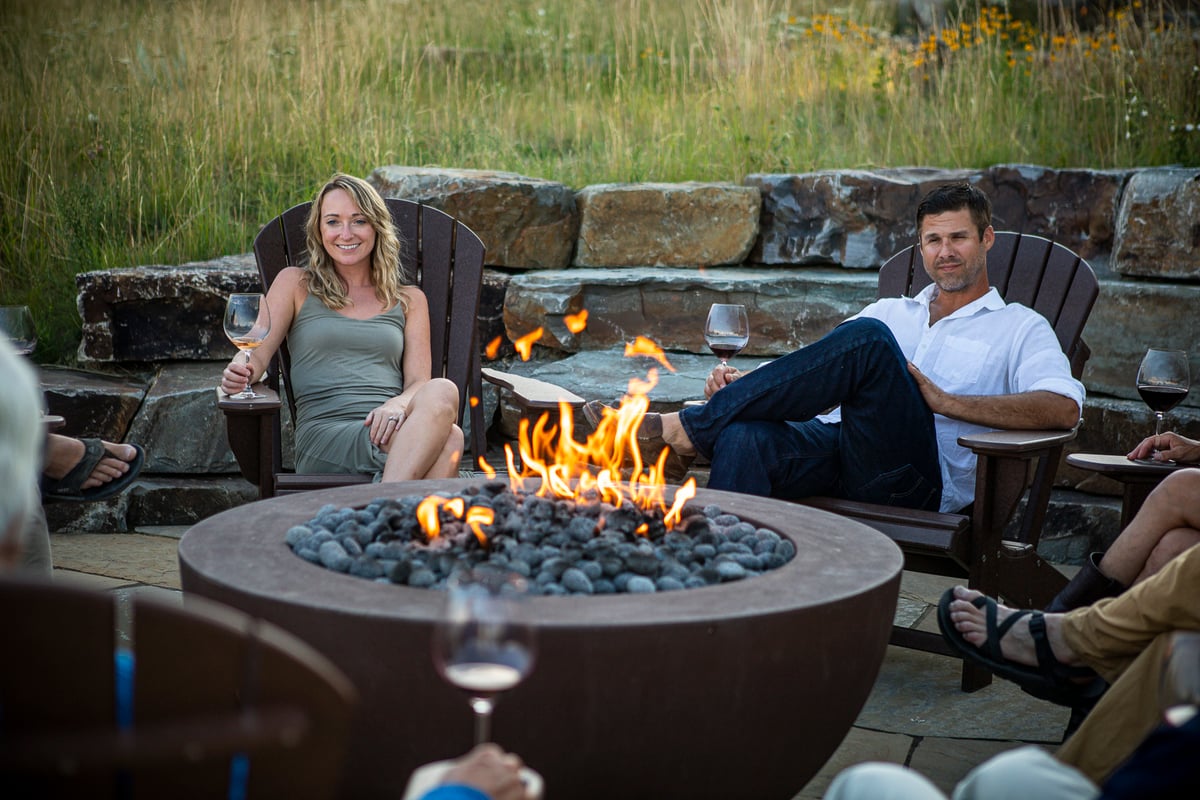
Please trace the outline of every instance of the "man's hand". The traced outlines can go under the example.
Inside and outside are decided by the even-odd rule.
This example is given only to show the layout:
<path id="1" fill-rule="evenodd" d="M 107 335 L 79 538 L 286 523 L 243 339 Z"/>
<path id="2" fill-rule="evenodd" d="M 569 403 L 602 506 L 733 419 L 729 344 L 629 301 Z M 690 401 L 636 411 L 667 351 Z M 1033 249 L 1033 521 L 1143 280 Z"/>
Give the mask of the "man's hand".
<path id="1" fill-rule="evenodd" d="M 912 363 L 908 361 L 907 366 L 908 370 L 914 379 L 922 396 L 929 407 L 935 414 L 945 414 L 947 394 L 926 376 Z"/>
<path id="2" fill-rule="evenodd" d="M 485 793 L 493 800 L 526 800 L 527 792 L 519 772 L 523 765 L 521 759 L 514 754 L 506 753 L 497 745 L 489 743 L 477 746 L 468 754 L 457 761 L 456 765 L 446 772 L 442 780 L 442 784 L 459 784 L 474 787 Z"/>
<path id="3" fill-rule="evenodd" d="M 1127 456 L 1131 460 L 1153 459 L 1159 461 L 1165 461 L 1172 460 L 1187 463 L 1200 462 L 1200 442 L 1192 440 L 1173 432 L 1167 432 L 1162 434 L 1148 437 L 1136 446 Z"/>
<path id="4" fill-rule="evenodd" d="M 1079 419 L 1079 406 L 1073 399 L 1050 391 L 1037 390 L 1005 395 L 960 395 L 947 392 L 935 384 L 909 361 L 907 366 L 929 408 L 935 413 L 946 417 L 1002 430 L 1037 430 L 1044 429 L 1069 430 L 1077 424 Z"/>
<path id="5" fill-rule="evenodd" d="M 742 375 L 740 372 L 734 368 L 727 365 L 717 365 L 707 378 L 705 385 L 705 396 L 709 398 L 719 390 L 731 383 Z"/>

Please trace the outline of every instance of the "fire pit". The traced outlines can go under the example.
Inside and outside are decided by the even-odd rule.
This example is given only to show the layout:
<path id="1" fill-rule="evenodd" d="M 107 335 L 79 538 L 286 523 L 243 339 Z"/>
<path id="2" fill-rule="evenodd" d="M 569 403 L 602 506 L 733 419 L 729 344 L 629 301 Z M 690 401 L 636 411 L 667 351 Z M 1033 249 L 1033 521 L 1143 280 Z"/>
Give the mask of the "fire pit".
<path id="1" fill-rule="evenodd" d="M 754 524 L 777 531 L 795 545 L 796 555 L 783 566 L 746 581 L 658 594 L 531 598 L 539 658 L 529 678 L 499 700 L 493 736 L 545 776 L 550 796 L 569 798 L 656 797 L 791 798 L 818 771 L 847 733 L 875 681 L 887 643 L 899 587 L 902 556 L 890 539 L 860 524 L 810 508 L 763 498 L 700 489 L 693 502 L 716 505 Z M 331 658 L 357 686 L 363 698 L 350 743 L 344 780 L 346 796 L 395 798 L 413 767 L 469 750 L 472 725 L 464 696 L 437 677 L 430 656 L 432 633 L 444 597 L 437 591 L 366 581 L 297 559 L 284 541 L 287 529 L 313 517 L 326 504 L 361 507 L 377 497 L 461 490 L 468 480 L 349 487 L 277 498 L 224 512 L 195 525 L 182 539 L 179 551 L 184 589 L 231 605 L 297 634 Z"/>

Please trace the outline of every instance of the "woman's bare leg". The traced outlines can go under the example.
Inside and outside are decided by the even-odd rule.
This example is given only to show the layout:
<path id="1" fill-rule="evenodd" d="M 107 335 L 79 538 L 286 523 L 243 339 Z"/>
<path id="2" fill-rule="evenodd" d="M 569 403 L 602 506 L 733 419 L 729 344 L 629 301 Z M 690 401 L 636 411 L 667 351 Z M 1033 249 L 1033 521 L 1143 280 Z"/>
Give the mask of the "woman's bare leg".
<path id="1" fill-rule="evenodd" d="M 444 454 L 458 415 L 459 397 L 457 387 L 449 380 L 437 378 L 428 382 L 418 390 L 409 403 L 403 424 L 388 444 L 382 448 L 388 455 L 381 480 L 389 482 L 432 477 L 431 471 L 444 460 Z M 456 461 L 454 473 L 458 473 Z M 458 450 L 461 456 L 461 445 Z"/>
<path id="2" fill-rule="evenodd" d="M 438 479 L 458 477 L 459 462 L 464 451 L 465 437 L 461 428 L 457 425 L 452 425 L 451 430 L 440 455 L 424 477 L 428 479 Z"/>
<path id="3" fill-rule="evenodd" d="M 1138 513 L 1105 553 L 1098 566 L 1104 575 L 1128 586 L 1145 579 L 1172 558 L 1200 541 L 1200 473 L 1200 469 L 1184 469 L 1168 475 L 1151 493 Z"/>

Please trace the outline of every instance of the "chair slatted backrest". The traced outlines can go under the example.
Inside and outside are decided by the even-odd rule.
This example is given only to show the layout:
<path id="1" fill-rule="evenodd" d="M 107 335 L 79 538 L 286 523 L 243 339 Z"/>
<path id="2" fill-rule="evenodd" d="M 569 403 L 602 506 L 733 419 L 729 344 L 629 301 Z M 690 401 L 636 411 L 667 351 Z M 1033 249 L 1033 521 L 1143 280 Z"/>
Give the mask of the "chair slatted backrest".
<path id="1" fill-rule="evenodd" d="M 432 377 L 444 377 L 458 385 L 462 402 L 460 422 L 470 413 L 471 451 L 476 458 L 484 452 L 484 428 L 481 403 L 471 403 L 469 398 L 479 398 L 482 390 L 481 361 L 477 339 L 477 320 L 485 250 L 484 244 L 468 226 L 441 211 L 412 201 L 390 198 L 386 201 L 402 241 L 401 261 L 429 300 Z M 263 227 L 254 242 L 255 257 L 265 292 L 284 267 L 307 264 L 305 225 L 312 202 L 304 202 L 289 209 Z M 268 384 L 279 391 L 278 376 L 282 376 L 286 398 L 294 420 L 296 409 L 288 378 L 290 355 L 285 342 L 272 366 Z"/>
<path id="2" fill-rule="evenodd" d="M 0 609 L 9 612 L 6 651 L 0 662 L 0 783 L 19 796 L 140 797 L 226 797 L 241 785 L 250 797 L 333 797 L 337 794 L 356 691 L 342 673 L 314 649 L 278 628 L 217 603 L 189 597 L 184 604 L 145 595 L 125 598 L 38 579 L 0 580 Z M 249 767 L 243 777 L 233 766 L 235 761 Z"/>
<path id="3" fill-rule="evenodd" d="M 1069 358 L 1074 376 L 1080 378 L 1090 351 L 1082 339 L 1082 331 L 1099 292 L 1099 283 L 1091 267 L 1086 261 L 1066 247 L 1039 236 L 1014 232 L 997 232 L 994 245 L 988 253 L 987 265 L 989 282 L 1007 302 L 1021 304 L 1040 312 L 1050 323 L 1064 352 Z M 890 258 L 879 270 L 878 297 L 913 296 L 930 283 L 931 279 L 924 268 L 919 245 L 913 245 Z"/>

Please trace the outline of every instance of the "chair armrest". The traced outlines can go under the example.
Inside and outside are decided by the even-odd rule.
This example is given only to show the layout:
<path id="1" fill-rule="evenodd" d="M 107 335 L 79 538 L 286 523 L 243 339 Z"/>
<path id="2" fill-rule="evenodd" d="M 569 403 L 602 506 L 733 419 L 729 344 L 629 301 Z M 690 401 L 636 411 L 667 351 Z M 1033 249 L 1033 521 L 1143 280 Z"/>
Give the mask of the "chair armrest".
<path id="1" fill-rule="evenodd" d="M 220 389 L 216 389 L 218 408 L 227 415 L 240 415 L 253 416 L 266 415 L 279 412 L 282 404 L 278 393 L 262 383 L 256 383 L 252 387 L 255 392 L 264 396 L 260 398 L 244 399 L 238 399 L 224 393 Z"/>
<path id="2" fill-rule="evenodd" d="M 513 395 L 518 405 L 525 409 L 557 409 L 561 401 L 577 409 L 586 402 L 583 398 L 553 383 L 499 371 L 491 368 L 482 368 L 482 375 L 488 382 L 509 390 Z"/>
<path id="3" fill-rule="evenodd" d="M 996 430 L 958 437 L 959 444 L 970 449 L 977 454 L 999 456 L 1019 456 L 1025 454 L 1035 454 L 1041 451 L 1060 446 L 1074 439 L 1077 434 L 1077 429 L 1067 430 Z"/>

